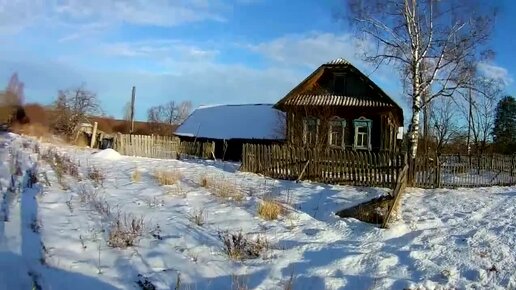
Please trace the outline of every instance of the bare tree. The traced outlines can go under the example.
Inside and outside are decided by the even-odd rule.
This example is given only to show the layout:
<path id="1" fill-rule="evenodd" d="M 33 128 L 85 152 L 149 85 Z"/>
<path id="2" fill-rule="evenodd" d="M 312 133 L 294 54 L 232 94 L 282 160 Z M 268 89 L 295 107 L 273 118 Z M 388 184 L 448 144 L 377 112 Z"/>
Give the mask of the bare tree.
<path id="1" fill-rule="evenodd" d="M 171 130 L 171 126 L 180 124 L 187 118 L 191 111 L 192 105 L 190 101 L 185 101 L 180 103 L 176 105 L 175 101 L 171 101 L 161 105 L 150 107 L 147 112 L 147 118 L 152 132 L 157 134 L 166 135 L 170 134 L 169 130 Z"/>
<path id="2" fill-rule="evenodd" d="M 17 73 L 11 75 L 6 90 L 0 93 L 0 122 L 10 122 L 14 119 L 18 119 L 17 113 L 19 114 L 24 98 L 24 84 L 19 79 Z"/>
<path id="3" fill-rule="evenodd" d="M 88 90 L 83 86 L 81 86 L 76 88 L 59 91 L 57 99 L 54 105 L 55 114 L 53 127 L 55 131 L 68 137 L 75 136 L 79 129 L 81 123 L 88 121 L 87 117 L 101 112 L 96 94 Z"/>
<path id="4" fill-rule="evenodd" d="M 429 122 L 433 128 L 433 135 L 436 140 L 436 152 L 438 155 L 442 154 L 443 150 L 449 143 L 449 142 L 457 137 L 459 133 L 459 128 L 456 111 L 457 109 L 454 102 L 451 98 L 441 98 L 436 100 L 433 105 L 433 109 L 430 114 Z"/>
<path id="5" fill-rule="evenodd" d="M 192 110 L 192 103 L 189 101 L 182 101 L 177 107 L 177 116 L 176 120 L 177 124 L 179 124 L 186 120 L 190 114 Z"/>
<path id="6" fill-rule="evenodd" d="M 471 125 L 471 132 L 472 142 L 474 146 L 474 151 L 479 155 L 485 153 L 490 139 L 495 119 L 495 109 L 500 91 L 497 87 L 493 88 L 486 84 L 486 94 L 482 94 L 478 93 L 474 94 L 474 98 L 471 99 L 472 110 L 470 111 Z"/>
<path id="7" fill-rule="evenodd" d="M 7 86 L 6 91 L 7 92 L 16 97 L 16 101 L 15 99 L 14 101 L 16 105 L 20 105 L 23 103 L 24 97 L 24 83 L 19 80 L 17 72 L 11 75 L 11 76 Z"/>
<path id="8" fill-rule="evenodd" d="M 376 49 L 364 52 L 364 59 L 379 66 L 385 64 L 392 65 L 398 68 L 407 94 L 412 104 L 412 113 L 409 130 L 409 152 L 412 159 L 416 157 L 417 153 L 421 110 L 434 99 L 440 96 L 453 96 L 455 91 L 468 83 L 465 72 L 471 69 L 479 52 L 486 43 L 491 32 L 496 10 L 484 1 L 473 0 L 346 0 L 348 8 L 348 17 L 362 39 L 375 44 Z M 424 103 L 423 100 L 424 94 L 428 94 Z"/>

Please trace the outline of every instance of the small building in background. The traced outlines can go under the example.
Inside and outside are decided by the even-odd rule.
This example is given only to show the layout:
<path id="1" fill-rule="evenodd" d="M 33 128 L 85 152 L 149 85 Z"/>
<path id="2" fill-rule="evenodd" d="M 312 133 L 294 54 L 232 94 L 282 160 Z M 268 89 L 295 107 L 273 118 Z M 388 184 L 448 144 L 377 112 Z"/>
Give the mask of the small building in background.
<path id="1" fill-rule="evenodd" d="M 242 157 L 242 148 L 244 143 L 251 144 L 274 144 L 283 142 L 285 138 L 285 117 L 284 113 L 274 108 L 272 104 L 244 104 L 240 105 L 226 105 L 202 106 L 193 111 L 187 119 L 173 133 L 183 141 L 196 142 L 215 142 L 215 147 L 214 154 L 217 159 L 240 161 Z"/>

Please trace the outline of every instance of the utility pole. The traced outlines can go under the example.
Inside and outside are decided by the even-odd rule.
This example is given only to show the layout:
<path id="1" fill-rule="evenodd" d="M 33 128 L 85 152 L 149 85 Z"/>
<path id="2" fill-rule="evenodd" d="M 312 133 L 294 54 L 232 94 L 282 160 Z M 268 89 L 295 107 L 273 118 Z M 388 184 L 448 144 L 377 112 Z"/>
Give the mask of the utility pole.
<path id="1" fill-rule="evenodd" d="M 135 104 L 135 86 L 133 86 L 132 89 L 131 110 L 131 115 L 130 113 L 131 123 L 130 133 L 131 135 L 134 131 L 134 122 Z"/>

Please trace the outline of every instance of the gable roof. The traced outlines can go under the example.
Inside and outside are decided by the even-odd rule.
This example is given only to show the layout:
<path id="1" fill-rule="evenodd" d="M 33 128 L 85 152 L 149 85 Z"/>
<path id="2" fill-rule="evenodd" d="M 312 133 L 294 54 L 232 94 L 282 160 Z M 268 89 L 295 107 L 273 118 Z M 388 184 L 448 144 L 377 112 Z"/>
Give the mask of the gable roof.
<path id="1" fill-rule="evenodd" d="M 287 106 L 341 106 L 374 107 L 390 107 L 400 111 L 402 115 L 402 108 L 393 100 L 379 87 L 370 79 L 348 61 L 342 58 L 338 58 L 322 65 L 299 84 L 291 90 L 288 94 L 275 104 L 275 107 L 281 109 Z M 305 88 L 316 85 L 317 82 L 326 71 L 332 71 L 338 69 L 344 69 L 356 75 L 360 79 L 376 93 L 374 96 L 343 95 L 327 93 L 321 94 L 305 94 Z"/>
<path id="2" fill-rule="evenodd" d="M 244 105 L 226 105 L 202 106 L 193 111 L 191 115 L 178 127 L 174 134 L 180 136 L 203 138 L 226 140 L 233 139 L 252 139 L 281 140 L 285 138 L 280 132 L 283 125 L 279 122 L 285 122 L 281 111 L 274 109 L 272 104 L 246 104 Z"/>

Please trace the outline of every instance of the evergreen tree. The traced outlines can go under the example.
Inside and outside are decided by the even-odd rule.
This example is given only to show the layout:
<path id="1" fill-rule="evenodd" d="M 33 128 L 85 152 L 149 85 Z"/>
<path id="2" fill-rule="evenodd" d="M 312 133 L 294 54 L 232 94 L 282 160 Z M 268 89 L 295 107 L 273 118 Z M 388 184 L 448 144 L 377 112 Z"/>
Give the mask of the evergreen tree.
<path id="1" fill-rule="evenodd" d="M 502 153 L 510 154 L 512 153 L 516 153 L 516 101 L 514 97 L 510 96 L 506 96 L 499 101 L 497 105 L 496 112 L 495 122 L 493 132 L 494 142 L 497 149 Z"/>

